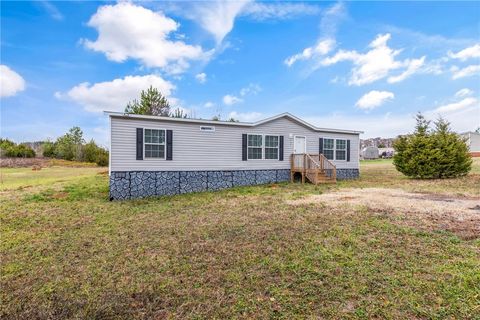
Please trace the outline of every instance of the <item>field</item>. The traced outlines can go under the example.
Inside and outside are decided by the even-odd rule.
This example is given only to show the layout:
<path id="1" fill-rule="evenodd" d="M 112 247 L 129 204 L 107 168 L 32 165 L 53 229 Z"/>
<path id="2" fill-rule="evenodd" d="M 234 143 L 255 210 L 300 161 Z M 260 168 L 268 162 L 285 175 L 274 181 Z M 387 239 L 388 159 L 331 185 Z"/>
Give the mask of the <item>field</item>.
<path id="1" fill-rule="evenodd" d="M 341 182 L 336 185 L 284 184 L 239 188 L 217 192 L 119 202 L 108 202 L 108 176 L 103 168 L 81 168 L 54 166 L 37 171 L 26 168 L 1 169 L 0 197 L 1 241 L 1 313 L 1 319 L 128 318 L 259 318 L 365 319 L 370 318 L 415 319 L 480 319 L 480 161 L 477 157 L 473 172 L 461 179 L 421 181 L 408 179 L 398 174 L 389 160 L 363 162 L 360 180 Z"/>

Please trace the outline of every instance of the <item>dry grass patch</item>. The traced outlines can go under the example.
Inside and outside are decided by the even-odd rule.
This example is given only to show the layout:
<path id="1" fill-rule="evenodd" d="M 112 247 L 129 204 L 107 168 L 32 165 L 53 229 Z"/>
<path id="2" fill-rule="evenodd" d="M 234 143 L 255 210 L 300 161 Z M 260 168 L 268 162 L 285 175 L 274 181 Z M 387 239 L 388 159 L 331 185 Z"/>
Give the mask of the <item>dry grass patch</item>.
<path id="1" fill-rule="evenodd" d="M 367 210 L 382 215 L 390 216 L 396 222 L 426 230 L 444 230 L 453 232 L 466 239 L 480 238 L 480 197 L 462 198 L 443 195 L 412 193 L 399 189 L 377 188 L 350 188 L 319 195 L 312 195 L 301 199 L 288 201 L 288 203 L 294 205 L 320 203 L 328 207 L 359 206 L 366 206 Z"/>

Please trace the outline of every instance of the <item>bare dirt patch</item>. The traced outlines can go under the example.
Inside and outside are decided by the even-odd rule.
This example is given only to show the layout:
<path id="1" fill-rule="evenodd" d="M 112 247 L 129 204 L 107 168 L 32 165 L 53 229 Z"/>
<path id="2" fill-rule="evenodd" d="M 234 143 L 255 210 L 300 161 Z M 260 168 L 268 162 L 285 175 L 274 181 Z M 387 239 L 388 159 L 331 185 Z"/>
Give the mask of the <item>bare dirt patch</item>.
<path id="1" fill-rule="evenodd" d="M 350 206 L 366 206 L 372 213 L 389 216 L 396 222 L 421 229 L 434 230 L 444 230 L 453 232 L 465 239 L 474 239 L 480 237 L 480 197 L 455 197 L 446 195 L 417 193 L 408 192 L 398 189 L 376 188 L 356 189 L 343 189 L 339 191 L 317 195 L 312 195 L 301 199 L 288 201 L 292 205 L 297 205 L 321 203 L 323 205 L 331 207 Z"/>

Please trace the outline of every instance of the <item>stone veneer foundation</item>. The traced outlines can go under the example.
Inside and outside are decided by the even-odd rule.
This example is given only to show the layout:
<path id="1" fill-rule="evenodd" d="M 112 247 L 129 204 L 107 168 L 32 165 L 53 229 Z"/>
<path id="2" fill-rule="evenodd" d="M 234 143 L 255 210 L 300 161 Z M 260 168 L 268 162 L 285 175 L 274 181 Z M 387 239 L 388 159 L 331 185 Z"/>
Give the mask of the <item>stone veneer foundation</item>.
<path id="1" fill-rule="evenodd" d="M 110 200 L 122 200 L 140 198 L 155 196 L 172 195 L 185 193 L 207 191 L 214 191 L 233 187 L 255 185 L 290 181 L 290 169 L 276 169 L 274 170 L 245 170 L 223 171 L 129 171 L 125 172 L 117 171 L 112 171 L 110 177 Z M 358 178 L 359 174 L 358 169 L 337 169 L 337 180 Z"/>

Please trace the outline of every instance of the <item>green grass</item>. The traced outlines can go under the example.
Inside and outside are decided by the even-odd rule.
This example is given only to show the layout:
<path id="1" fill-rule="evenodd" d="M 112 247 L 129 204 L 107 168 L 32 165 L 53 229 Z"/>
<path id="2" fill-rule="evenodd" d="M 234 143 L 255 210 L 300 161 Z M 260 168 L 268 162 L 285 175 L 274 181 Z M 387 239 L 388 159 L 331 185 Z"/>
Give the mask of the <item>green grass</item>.
<path id="1" fill-rule="evenodd" d="M 32 170 L 32 168 L 0 168 L 0 191 L 9 190 L 20 188 L 26 188 L 56 184 L 60 182 L 69 182 L 77 180 L 82 177 L 91 176 L 99 172 L 105 172 L 109 169 L 100 167 L 65 167 L 47 167 L 37 171 Z"/>
<path id="2" fill-rule="evenodd" d="M 19 188 L 31 184 L 36 172 L 24 171 L 24 179 L 13 179 L 15 169 L 4 174 L 5 181 L 10 181 L 0 196 L 1 268 L 1 318 L 45 319 L 84 318 L 222 318 L 314 318 L 347 319 L 386 318 L 475 319 L 480 317 L 480 242 L 476 240 L 465 241 L 448 232 L 426 232 L 398 225 L 387 216 L 374 215 L 366 208 L 327 208 L 321 204 L 290 205 L 285 201 L 311 194 L 326 192 L 333 188 L 378 186 L 413 188 L 414 183 L 395 174 L 390 164 L 378 161 L 378 165 L 362 164 L 362 179 L 333 186 L 319 186 L 292 184 L 238 188 L 221 192 L 192 194 L 121 202 L 108 202 L 108 176 L 72 168 L 58 170 L 55 180 L 47 175 L 36 187 Z M 435 181 L 424 186 L 427 190 L 475 195 L 478 173 L 466 177 L 458 193 L 450 181 Z"/>

